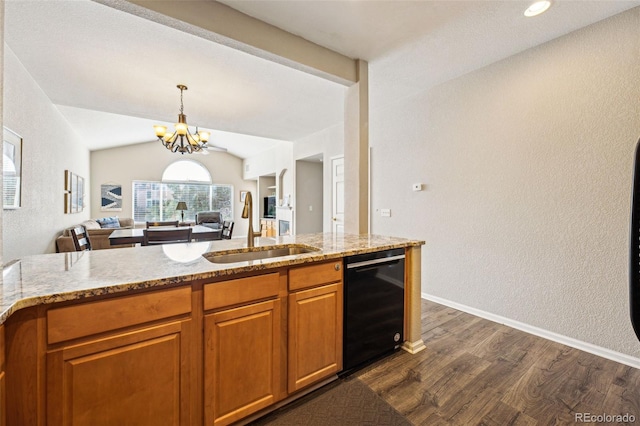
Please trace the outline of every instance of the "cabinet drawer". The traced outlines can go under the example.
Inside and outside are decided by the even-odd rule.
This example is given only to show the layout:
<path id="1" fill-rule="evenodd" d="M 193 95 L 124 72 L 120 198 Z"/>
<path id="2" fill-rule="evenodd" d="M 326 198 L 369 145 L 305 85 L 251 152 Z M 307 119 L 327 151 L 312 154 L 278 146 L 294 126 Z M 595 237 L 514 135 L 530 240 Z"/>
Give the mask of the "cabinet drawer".
<path id="1" fill-rule="evenodd" d="M 343 278 L 343 261 L 341 259 L 330 262 L 289 269 L 289 290 L 296 290 L 330 283 L 341 282 Z"/>
<path id="2" fill-rule="evenodd" d="M 135 325 L 184 314 L 191 313 L 191 286 L 173 289 L 156 291 L 131 296 L 127 296 L 59 308 L 50 309 L 47 313 L 47 331 L 48 343 L 51 344 Z"/>
<path id="3" fill-rule="evenodd" d="M 278 296 L 279 284 L 279 273 L 270 273 L 263 275 L 231 280 L 218 283 L 212 283 L 204 286 L 204 309 L 208 310 L 274 297 Z"/>

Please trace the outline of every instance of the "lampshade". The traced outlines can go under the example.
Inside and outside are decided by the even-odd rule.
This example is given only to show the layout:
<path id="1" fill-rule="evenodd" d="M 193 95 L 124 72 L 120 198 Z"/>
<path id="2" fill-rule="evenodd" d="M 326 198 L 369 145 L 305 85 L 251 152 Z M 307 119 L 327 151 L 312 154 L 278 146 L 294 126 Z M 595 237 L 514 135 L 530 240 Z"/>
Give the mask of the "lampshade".
<path id="1" fill-rule="evenodd" d="M 188 210 L 188 208 L 185 202 L 178 202 L 176 209 L 177 210 Z"/>
<path id="2" fill-rule="evenodd" d="M 155 132 L 157 137 L 161 138 L 165 136 L 167 128 L 166 126 L 159 125 L 155 125 L 154 128 Z"/>
<path id="3" fill-rule="evenodd" d="M 178 135 L 183 136 L 187 134 L 187 125 L 184 123 L 176 123 L 175 126 L 176 131 Z"/>

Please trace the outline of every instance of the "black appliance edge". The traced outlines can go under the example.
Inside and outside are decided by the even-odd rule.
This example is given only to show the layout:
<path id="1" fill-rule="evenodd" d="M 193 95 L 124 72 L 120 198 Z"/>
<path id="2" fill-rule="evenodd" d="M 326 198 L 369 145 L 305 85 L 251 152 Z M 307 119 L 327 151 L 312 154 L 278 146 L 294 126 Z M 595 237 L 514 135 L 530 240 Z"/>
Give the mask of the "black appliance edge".
<path id="1" fill-rule="evenodd" d="M 634 160 L 634 170 L 632 194 L 631 207 L 630 242 L 629 277 L 629 294 L 631 322 L 636 336 L 640 341 L 640 139 L 636 145 Z"/>

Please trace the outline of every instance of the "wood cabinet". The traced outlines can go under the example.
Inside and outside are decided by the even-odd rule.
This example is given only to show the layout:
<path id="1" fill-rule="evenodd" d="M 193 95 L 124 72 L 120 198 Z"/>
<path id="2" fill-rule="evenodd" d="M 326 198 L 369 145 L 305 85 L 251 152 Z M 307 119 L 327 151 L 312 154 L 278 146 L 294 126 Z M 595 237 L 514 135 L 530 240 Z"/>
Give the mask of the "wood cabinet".
<path id="1" fill-rule="evenodd" d="M 289 275 L 289 288 L 296 290 L 289 295 L 288 342 L 288 392 L 293 393 L 342 370 L 343 285 L 341 261 L 290 269 Z"/>
<path id="2" fill-rule="evenodd" d="M 262 219 L 260 220 L 261 230 L 261 236 L 264 237 L 273 237 L 278 235 L 277 233 L 276 220 L 274 219 Z"/>
<path id="3" fill-rule="evenodd" d="M 190 313 L 191 288 L 179 288 L 123 297 L 49 310 L 47 314 L 47 332 L 49 347 L 46 354 L 46 425 L 85 425 L 144 424 L 191 425 L 189 404 L 191 395 L 190 356 L 192 341 L 192 320 L 186 315 Z M 77 315 L 89 312 L 91 316 L 81 317 Z"/>
<path id="4" fill-rule="evenodd" d="M 190 320 L 180 321 L 66 347 L 47 353 L 47 425 L 85 425 L 90 426 L 124 424 L 144 424 L 189 425 L 188 395 L 189 391 L 188 361 Z"/>
<path id="5" fill-rule="evenodd" d="M 228 310 L 205 316 L 205 380 L 205 424 L 224 425 L 231 423 L 270 405 L 279 400 L 280 356 L 280 301 L 277 299 Z"/>
<path id="6" fill-rule="evenodd" d="M 280 276 L 277 272 L 258 276 L 205 285 L 204 309 L 219 309 L 219 311 L 205 314 L 204 319 L 205 354 L 204 359 L 204 386 L 205 424 L 224 425 L 232 423 L 273 404 L 282 398 L 284 385 L 281 374 L 282 350 L 282 324 L 281 301 L 278 297 L 280 285 Z M 224 306 L 233 305 L 232 309 Z"/>
<path id="7" fill-rule="evenodd" d="M 4 326 L 0 324 L 0 426 L 6 426 L 6 377 L 5 348 L 5 335 Z"/>
<path id="8" fill-rule="evenodd" d="M 236 278 L 214 277 L 213 282 L 201 280 L 171 288 L 151 289 L 130 294 L 25 308 L 14 313 L 0 329 L 0 346 L 4 345 L 5 329 L 7 350 L 0 350 L 0 424 L 31 426 L 140 424 L 185 425 L 225 425 L 242 420 L 334 375 L 342 369 L 343 264 L 341 260 L 253 272 L 259 274 Z M 5 395 L 5 386 L 12 391 Z"/>

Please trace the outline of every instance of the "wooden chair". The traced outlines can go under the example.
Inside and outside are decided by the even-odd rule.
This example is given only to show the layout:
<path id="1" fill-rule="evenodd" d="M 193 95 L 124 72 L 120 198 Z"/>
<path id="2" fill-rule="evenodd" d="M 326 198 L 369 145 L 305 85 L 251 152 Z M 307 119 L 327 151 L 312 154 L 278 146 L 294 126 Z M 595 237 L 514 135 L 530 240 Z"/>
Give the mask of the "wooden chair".
<path id="1" fill-rule="evenodd" d="M 147 229 L 153 227 L 177 227 L 179 226 L 179 222 L 180 221 L 177 220 L 173 221 L 157 221 L 153 222 L 147 221 L 146 223 L 146 227 Z"/>
<path id="2" fill-rule="evenodd" d="M 82 226 L 78 226 L 70 230 L 71 237 L 72 237 L 75 248 L 76 251 L 80 251 L 91 250 L 91 244 L 85 228 Z"/>
<path id="3" fill-rule="evenodd" d="M 224 239 L 231 239 L 232 234 L 234 225 L 234 221 L 224 221 L 221 233 L 221 238 Z"/>
<path id="4" fill-rule="evenodd" d="M 169 229 L 170 228 L 160 229 L 144 229 L 143 234 L 144 238 L 142 246 L 159 244 L 178 243 L 192 242 L 192 227 L 187 228 Z"/>

